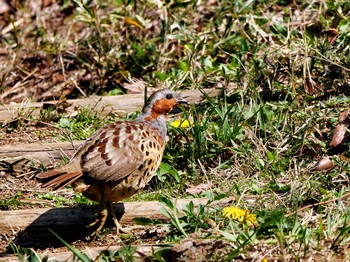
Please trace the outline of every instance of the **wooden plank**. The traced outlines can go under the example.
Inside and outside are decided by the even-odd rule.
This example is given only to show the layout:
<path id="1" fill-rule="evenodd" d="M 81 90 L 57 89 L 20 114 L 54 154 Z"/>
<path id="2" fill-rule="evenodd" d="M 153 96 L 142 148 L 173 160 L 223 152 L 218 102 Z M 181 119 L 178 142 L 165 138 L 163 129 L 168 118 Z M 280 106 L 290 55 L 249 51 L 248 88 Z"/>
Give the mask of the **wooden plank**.
<path id="1" fill-rule="evenodd" d="M 11 244 L 18 246 L 43 250 L 50 248 L 56 248 L 65 246 L 47 229 L 49 228 L 61 237 L 68 243 L 73 243 L 78 240 L 86 241 L 95 228 L 86 227 L 96 219 L 95 212 L 98 210 L 96 206 L 85 207 L 52 208 L 0 211 L 0 239 L 12 239 L 8 246 L 6 253 L 11 252 Z M 155 226 L 134 226 L 133 219 L 139 217 L 162 220 L 169 220 L 159 211 L 163 205 L 156 201 L 148 201 L 146 202 L 136 202 L 118 203 L 113 206 L 115 213 L 123 227 L 132 233 L 134 230 L 143 232 L 146 227 L 155 229 Z M 181 208 L 192 200 L 196 208 L 200 204 L 205 205 L 208 200 L 204 198 L 198 199 L 182 199 L 177 201 L 177 206 Z M 229 205 L 233 200 L 233 198 L 226 198 L 211 203 L 210 207 L 223 207 Z M 109 218 L 105 227 L 114 226 Z M 113 229 L 109 234 L 117 234 Z M 157 226 L 158 230 L 164 230 Z M 181 213 L 177 215 L 181 216 Z"/>
<path id="2" fill-rule="evenodd" d="M 179 244 L 168 245 L 166 244 L 161 245 L 153 244 L 155 245 L 147 244 L 139 245 L 132 247 L 136 248 L 134 255 L 135 262 L 141 261 L 145 261 L 144 257 L 152 254 L 158 249 L 166 247 L 170 249 L 168 253 L 173 253 L 176 251 L 171 249 L 176 248 L 181 245 Z M 105 246 L 103 247 L 97 247 L 91 248 L 87 247 L 81 250 L 82 253 L 86 254 L 94 261 L 99 256 L 100 252 L 109 250 L 107 251 L 115 252 L 123 246 Z M 46 252 L 41 254 L 42 258 L 46 256 L 52 261 L 73 261 L 73 252 L 62 252 L 54 253 L 50 252 Z M 12 261 L 18 261 L 18 258 L 12 257 L 14 260 Z"/>
<path id="3" fill-rule="evenodd" d="M 74 112 L 76 107 L 89 107 L 99 112 L 106 114 L 112 112 L 124 116 L 129 113 L 141 110 L 144 103 L 144 94 L 127 94 L 125 95 L 99 97 L 95 96 L 79 99 L 67 100 L 67 103 L 71 105 L 66 110 L 67 115 L 68 115 Z M 19 117 L 19 116 L 23 117 L 30 113 L 32 117 L 40 116 L 39 115 L 44 103 L 55 105 L 58 101 L 50 101 L 46 102 L 18 103 L 0 105 L 0 121 L 10 121 Z M 181 92 L 183 97 L 187 98 L 188 101 L 196 103 L 197 102 L 203 101 L 204 97 L 200 90 L 185 90 Z M 216 97 L 222 94 L 222 88 L 213 88 L 209 89 L 203 89 L 206 94 L 211 97 Z"/>
<path id="4" fill-rule="evenodd" d="M 30 168 L 33 164 L 37 167 L 44 163 L 45 166 L 50 165 L 56 165 L 64 157 L 71 158 L 74 154 L 78 147 L 84 143 L 84 141 L 74 141 L 73 144 L 69 142 L 46 143 L 40 144 L 32 144 L 10 145 L 6 145 L 0 146 L 0 170 L 7 171 L 18 171 L 26 169 L 25 167 Z"/>
<path id="5" fill-rule="evenodd" d="M 144 259 L 160 250 L 162 258 L 166 261 L 174 261 L 183 260 L 182 254 L 186 252 L 194 254 L 196 252 L 201 251 L 201 246 L 208 245 L 212 246 L 218 240 L 212 239 L 186 239 L 179 243 L 165 244 L 146 244 L 132 245 L 135 250 L 133 257 L 135 262 L 147 261 L 152 259 Z M 100 247 L 91 247 L 79 248 L 80 252 L 86 254 L 93 261 L 99 261 L 98 258 L 101 252 L 105 252 L 108 251 L 113 254 L 124 246 L 102 246 Z M 46 252 L 37 251 L 37 252 L 41 258 L 47 257 L 49 261 L 77 261 L 74 257 L 73 252 L 69 251 L 58 252 L 52 251 L 44 251 Z M 5 257 L 0 257 L 0 262 L 7 262 L 18 261 L 18 257 L 13 255 L 9 255 Z M 202 255 L 204 259 L 206 254 L 204 252 Z"/>
<path id="6" fill-rule="evenodd" d="M 32 231 L 39 231 L 46 227 L 57 228 L 68 230 L 78 227 L 83 228 L 92 222 L 96 219 L 95 212 L 98 210 L 96 206 L 85 207 L 46 208 L 20 210 L 0 211 L 0 232 L 10 234 L 29 228 Z M 145 217 L 153 219 L 167 219 L 160 211 L 160 207 L 164 206 L 157 201 L 146 201 L 144 202 L 134 202 L 118 203 L 113 206 L 115 213 L 122 225 L 130 225 L 134 223 L 133 219 L 137 217 Z M 192 200 L 195 206 L 207 204 L 208 199 L 204 198 L 197 198 L 193 199 L 182 199 L 177 201 L 177 206 L 181 208 Z M 233 198 L 225 198 L 218 201 L 211 202 L 211 206 L 225 206 L 232 202 Z"/>
<path id="7" fill-rule="evenodd" d="M 102 111 L 108 113 L 112 111 L 117 114 L 124 115 L 128 113 L 133 112 L 142 108 L 143 102 L 143 95 L 138 94 L 136 95 L 131 95 L 109 96 L 101 97 L 93 96 L 88 98 L 67 100 L 67 103 L 71 105 L 66 109 L 67 116 L 68 115 L 74 112 L 76 107 L 88 107 L 92 108 L 97 111 Z M 18 103 L 8 104 L 0 106 L 0 121 L 10 120 L 15 119 L 19 116 L 26 115 L 26 112 L 30 112 L 30 115 L 33 117 L 39 116 L 40 112 L 44 104 L 49 105 L 49 104 L 56 105 L 58 101 L 48 101 L 46 102 L 38 102 L 24 103 L 20 104 Z M 23 113 L 18 113 L 21 111 Z"/>

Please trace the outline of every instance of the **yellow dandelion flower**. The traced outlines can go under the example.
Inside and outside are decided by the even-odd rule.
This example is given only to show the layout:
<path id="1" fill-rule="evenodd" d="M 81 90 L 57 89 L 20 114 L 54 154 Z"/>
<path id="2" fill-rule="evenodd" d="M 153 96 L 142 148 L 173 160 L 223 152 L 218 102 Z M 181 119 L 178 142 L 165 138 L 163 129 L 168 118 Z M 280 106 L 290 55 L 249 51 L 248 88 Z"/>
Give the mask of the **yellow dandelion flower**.
<path id="1" fill-rule="evenodd" d="M 229 218 L 235 219 L 236 220 L 243 219 L 245 215 L 245 210 L 239 208 L 234 206 L 230 206 L 232 207 L 228 207 L 224 208 L 223 212 L 223 216 Z"/>
<path id="2" fill-rule="evenodd" d="M 248 226 L 253 227 L 257 224 L 257 218 L 256 214 L 251 214 L 249 210 L 244 210 L 240 208 L 233 206 L 229 207 L 227 207 L 223 209 L 223 216 L 227 218 L 232 218 L 230 219 L 236 220 L 243 224 L 247 224 Z"/>
<path id="3" fill-rule="evenodd" d="M 177 119 L 173 121 L 170 125 L 177 128 L 186 128 L 191 126 L 191 125 L 190 121 L 186 120 Z"/>
<path id="4" fill-rule="evenodd" d="M 249 210 L 246 214 L 245 219 L 245 221 L 247 225 L 252 227 L 257 226 L 258 222 L 257 224 L 257 215 L 255 214 L 250 214 Z"/>

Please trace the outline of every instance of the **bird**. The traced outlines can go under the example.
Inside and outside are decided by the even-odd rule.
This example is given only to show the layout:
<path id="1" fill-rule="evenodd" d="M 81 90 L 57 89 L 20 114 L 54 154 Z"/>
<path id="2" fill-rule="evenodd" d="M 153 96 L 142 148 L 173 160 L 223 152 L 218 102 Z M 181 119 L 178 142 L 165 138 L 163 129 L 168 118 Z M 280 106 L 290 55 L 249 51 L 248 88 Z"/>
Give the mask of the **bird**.
<path id="1" fill-rule="evenodd" d="M 146 186 L 154 175 L 161 162 L 167 138 L 166 115 L 181 104 L 187 104 L 186 100 L 178 93 L 169 89 L 162 89 L 153 93 L 147 100 L 141 112 L 135 120 L 119 120 L 96 131 L 77 151 L 69 163 L 63 166 L 40 173 L 36 177 L 44 182 L 42 186 L 58 190 L 68 185 L 72 186 L 75 192 L 80 192 L 89 199 L 100 204 L 100 214 L 90 226 L 98 226 L 93 235 L 97 235 L 104 226 L 107 219 L 110 214 L 116 227 L 117 234 L 128 231 L 123 229 L 115 215 L 112 206 L 113 202 L 118 202 L 135 194 Z"/>

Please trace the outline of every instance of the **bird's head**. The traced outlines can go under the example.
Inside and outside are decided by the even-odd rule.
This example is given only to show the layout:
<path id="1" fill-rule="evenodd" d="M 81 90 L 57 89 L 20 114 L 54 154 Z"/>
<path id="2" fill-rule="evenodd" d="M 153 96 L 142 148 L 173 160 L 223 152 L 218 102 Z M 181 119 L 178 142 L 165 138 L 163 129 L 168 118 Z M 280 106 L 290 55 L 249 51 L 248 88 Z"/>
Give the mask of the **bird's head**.
<path id="1" fill-rule="evenodd" d="M 145 119 L 149 121 L 161 115 L 165 116 L 166 114 L 170 113 L 173 109 L 175 107 L 180 104 L 187 104 L 187 101 L 180 96 L 180 94 L 169 89 L 164 89 L 157 91 L 150 96 L 146 102 L 142 112 L 148 116 Z"/>

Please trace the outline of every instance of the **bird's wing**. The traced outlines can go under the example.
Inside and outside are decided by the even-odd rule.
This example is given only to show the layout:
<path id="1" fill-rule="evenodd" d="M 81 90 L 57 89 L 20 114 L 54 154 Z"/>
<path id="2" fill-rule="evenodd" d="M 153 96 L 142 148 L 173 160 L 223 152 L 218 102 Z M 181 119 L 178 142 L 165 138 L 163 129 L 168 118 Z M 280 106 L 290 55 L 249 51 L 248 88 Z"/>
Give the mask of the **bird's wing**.
<path id="1" fill-rule="evenodd" d="M 131 173 L 141 171 L 145 163 L 150 157 L 149 153 L 147 153 L 148 148 L 152 146 L 152 156 L 156 148 L 162 155 L 163 148 L 157 132 L 156 131 L 141 123 L 127 122 L 118 122 L 120 123 L 112 128 L 106 128 L 87 142 L 87 146 L 85 148 L 85 152 L 81 154 L 81 161 L 83 173 L 96 180 L 108 182 L 121 180 Z"/>

